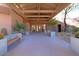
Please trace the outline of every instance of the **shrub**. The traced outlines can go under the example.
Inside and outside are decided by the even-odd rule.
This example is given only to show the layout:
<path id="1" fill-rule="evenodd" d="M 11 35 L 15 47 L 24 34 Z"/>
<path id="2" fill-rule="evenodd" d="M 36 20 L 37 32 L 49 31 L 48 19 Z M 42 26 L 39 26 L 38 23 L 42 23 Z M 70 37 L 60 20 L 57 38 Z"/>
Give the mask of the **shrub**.
<path id="1" fill-rule="evenodd" d="M 79 32 L 79 28 L 75 28 L 74 27 L 73 32 Z"/>
<path id="2" fill-rule="evenodd" d="M 79 38 L 79 31 L 75 33 L 75 37 L 78 38 Z"/>
<path id="3" fill-rule="evenodd" d="M 53 25 L 53 26 L 58 24 L 58 21 L 55 19 L 51 19 L 50 21 L 49 19 L 49 24 Z"/>
<path id="4" fill-rule="evenodd" d="M 21 32 L 23 30 L 24 31 L 26 27 L 24 24 L 20 23 L 17 21 L 15 27 L 15 31 Z"/>

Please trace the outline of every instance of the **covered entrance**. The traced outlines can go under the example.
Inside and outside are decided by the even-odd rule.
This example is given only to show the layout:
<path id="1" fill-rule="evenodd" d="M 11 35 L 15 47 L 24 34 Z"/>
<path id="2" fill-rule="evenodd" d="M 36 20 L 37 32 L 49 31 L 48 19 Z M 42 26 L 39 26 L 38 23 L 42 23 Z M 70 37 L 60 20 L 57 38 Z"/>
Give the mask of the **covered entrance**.
<path id="1" fill-rule="evenodd" d="M 27 25 L 27 31 L 29 31 L 29 32 L 45 32 L 45 31 L 50 31 L 51 28 L 53 27 L 50 27 L 49 23 L 48 22 L 49 20 L 52 19 L 52 17 L 54 17 L 55 15 L 58 14 L 60 11 L 62 11 L 63 9 L 66 8 L 69 4 L 68 3 L 63 3 L 61 4 L 61 3 L 26 3 L 24 4 L 23 3 L 21 4 L 20 2 L 19 4 L 16 3 L 15 4 L 11 4 L 9 5 L 12 9 L 15 10 L 17 13 L 20 14 L 21 17 L 23 18 L 23 22 L 25 25 L 27 23 L 29 24 Z M 48 27 L 49 27 L 49 28 Z M 50 29 L 49 29 L 50 28 Z"/>
<path id="2" fill-rule="evenodd" d="M 12 46 L 16 46 L 15 48 L 9 51 L 6 55 L 9 56 L 62 56 L 60 55 L 65 56 L 67 56 L 72 55 L 70 56 L 78 55 L 76 53 L 72 51 L 70 45 L 66 42 L 63 40 L 62 36 L 57 36 L 59 35 L 53 36 L 55 38 L 52 38 L 49 36 L 43 33 L 34 33 L 29 35 L 25 35 L 21 37 L 22 39 L 20 41 L 21 41 L 20 44 L 16 45 L 18 46 L 14 45 L 18 42 L 15 41 L 19 41 L 16 39 L 16 37 L 20 37 L 20 35 L 18 35 L 14 36 L 14 34 L 17 34 L 17 32 L 15 33 L 13 32 L 13 36 L 11 36 L 10 37 L 10 44 L 12 45 L 13 42 L 15 44 Z M 33 4 L 29 3 L 31 4 L 25 3 L 27 4 L 22 4 L 18 3 L 20 4 L 10 4 L 10 5 L 12 9 L 12 10 L 16 11 L 16 13 L 20 16 L 14 15 L 10 15 L 13 16 L 11 20 L 13 20 L 13 21 L 19 18 L 20 19 L 20 17 L 24 20 L 22 21 L 23 23 L 28 25 L 25 27 L 29 30 L 26 31 L 35 32 L 44 32 L 48 30 L 49 28 L 53 28 L 51 27 L 49 27 L 48 22 L 49 20 L 61 11 L 67 6 L 69 5 L 65 3 L 64 4 L 58 3 L 60 4 L 56 3 L 55 4 L 53 3 L 51 4 L 47 3 L 48 4 L 37 3 Z M 1 51 L 6 50 L 1 46 L 2 47 Z M 61 25 L 59 25 L 59 30 L 61 27 Z M 5 25 L 6 22 L 5 21 L 3 25 Z M 4 18 L 0 18 L 4 20 L 5 20 Z M 18 21 L 22 22 L 20 20 L 18 20 Z M 2 44 L 3 46 L 3 42 L 2 40 Z M 5 39 L 4 37 L 3 41 Z M 3 13 L 1 16 L 2 17 Z M 6 18 L 8 18 L 7 16 Z M 16 18 L 17 16 L 18 18 Z M 7 25 L 6 27 L 8 27 Z M 17 38 L 19 39 L 21 38 Z M 59 31 L 60 33 L 60 30 Z"/>

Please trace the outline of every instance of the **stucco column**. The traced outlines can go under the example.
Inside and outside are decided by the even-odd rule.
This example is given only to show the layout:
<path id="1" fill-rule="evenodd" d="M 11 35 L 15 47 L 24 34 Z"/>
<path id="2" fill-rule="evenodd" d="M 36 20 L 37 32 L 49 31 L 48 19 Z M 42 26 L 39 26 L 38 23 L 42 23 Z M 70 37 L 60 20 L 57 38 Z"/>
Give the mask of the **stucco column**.
<path id="1" fill-rule="evenodd" d="M 8 34 L 11 34 L 12 30 L 11 26 L 12 27 L 10 12 L 10 9 L 7 4 L 0 4 L 0 32 L 1 30 L 1 29 L 5 28 L 7 30 Z"/>

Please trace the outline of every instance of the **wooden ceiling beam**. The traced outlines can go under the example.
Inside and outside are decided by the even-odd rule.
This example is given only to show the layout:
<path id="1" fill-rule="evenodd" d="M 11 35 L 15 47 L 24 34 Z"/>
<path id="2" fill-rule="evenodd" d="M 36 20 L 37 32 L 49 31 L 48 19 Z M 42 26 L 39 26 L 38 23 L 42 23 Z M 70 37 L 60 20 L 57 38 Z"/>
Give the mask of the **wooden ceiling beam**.
<path id="1" fill-rule="evenodd" d="M 37 4 L 33 4 L 29 3 L 31 4 L 17 4 L 17 6 L 20 5 L 22 5 L 22 7 L 20 6 L 18 6 L 22 8 L 13 8 L 18 10 L 16 11 L 23 16 L 25 18 L 24 21 L 30 21 L 28 20 L 32 21 L 33 19 L 36 24 L 37 22 L 35 21 L 38 21 L 39 24 L 39 20 L 42 21 L 40 20 L 45 20 L 43 21 L 48 20 L 50 19 L 56 15 L 66 7 L 70 4 L 64 4 L 60 3 L 59 5 L 59 3 L 51 4 L 39 4 L 35 3 Z"/>
<path id="2" fill-rule="evenodd" d="M 41 20 L 39 21 L 44 20 L 45 21 L 49 19 L 47 18 L 27 18 L 24 20 L 29 21 L 36 21 Z"/>
<path id="3" fill-rule="evenodd" d="M 8 4 L 9 7 L 15 12 L 19 15 L 24 19 L 25 15 L 21 12 L 20 11 L 17 7 L 16 9 L 16 5 L 15 7 L 14 4 Z"/>
<path id="4" fill-rule="evenodd" d="M 25 20 L 25 22 L 33 23 L 37 24 L 42 23 L 48 23 L 48 20 L 38 20 L 40 21 L 32 20 L 28 20 L 30 21 Z"/>
<path id="5" fill-rule="evenodd" d="M 31 13 L 55 13 L 59 11 L 51 10 L 24 10 L 20 12 Z"/>
<path id="6" fill-rule="evenodd" d="M 27 17 L 52 17 L 49 15 L 26 15 L 28 16 L 24 16 Z"/>
<path id="7" fill-rule="evenodd" d="M 56 10 L 58 10 L 58 12 L 53 14 L 53 12 L 50 18 L 49 19 L 49 20 L 53 17 L 55 16 L 64 9 L 69 5 L 71 4 L 66 4 L 62 6 L 57 6 Z M 60 5 L 62 5 L 61 3 Z"/>

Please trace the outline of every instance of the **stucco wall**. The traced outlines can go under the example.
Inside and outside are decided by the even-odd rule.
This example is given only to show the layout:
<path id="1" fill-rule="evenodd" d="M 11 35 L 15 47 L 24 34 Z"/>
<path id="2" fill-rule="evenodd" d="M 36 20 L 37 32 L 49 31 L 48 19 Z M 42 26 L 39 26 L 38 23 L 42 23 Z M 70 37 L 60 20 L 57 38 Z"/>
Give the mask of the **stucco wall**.
<path id="1" fill-rule="evenodd" d="M 9 35 L 12 31 L 12 27 L 11 29 L 12 26 L 11 24 L 12 24 L 11 20 L 10 11 L 9 7 L 5 4 L 0 4 L 0 32 L 4 27 L 7 31 Z"/>
<path id="2" fill-rule="evenodd" d="M 0 5 L 0 32 L 2 28 L 6 28 L 9 35 L 10 34 L 11 34 L 13 30 L 12 29 L 14 28 L 12 28 L 15 24 L 17 19 L 18 21 L 23 23 L 23 18 L 22 18 L 17 14 L 8 7 L 10 6 L 5 7 L 7 6 L 3 4 L 4 5 Z M 3 9 L 4 9 L 4 10 L 3 11 Z M 7 11 L 6 12 L 6 10 L 7 10 Z"/>
<path id="3" fill-rule="evenodd" d="M 1 12 L 0 17 L 0 32 L 2 28 L 6 28 L 6 29 L 9 35 L 12 31 L 11 26 L 11 19 L 10 15 L 6 14 L 2 14 Z"/>
<path id="4" fill-rule="evenodd" d="M 23 23 L 23 18 L 20 16 L 15 12 L 11 10 L 11 16 L 12 24 L 12 28 L 15 26 L 16 22 L 16 20 L 21 23 Z M 12 31 L 13 31 L 13 30 L 12 29 Z"/>

